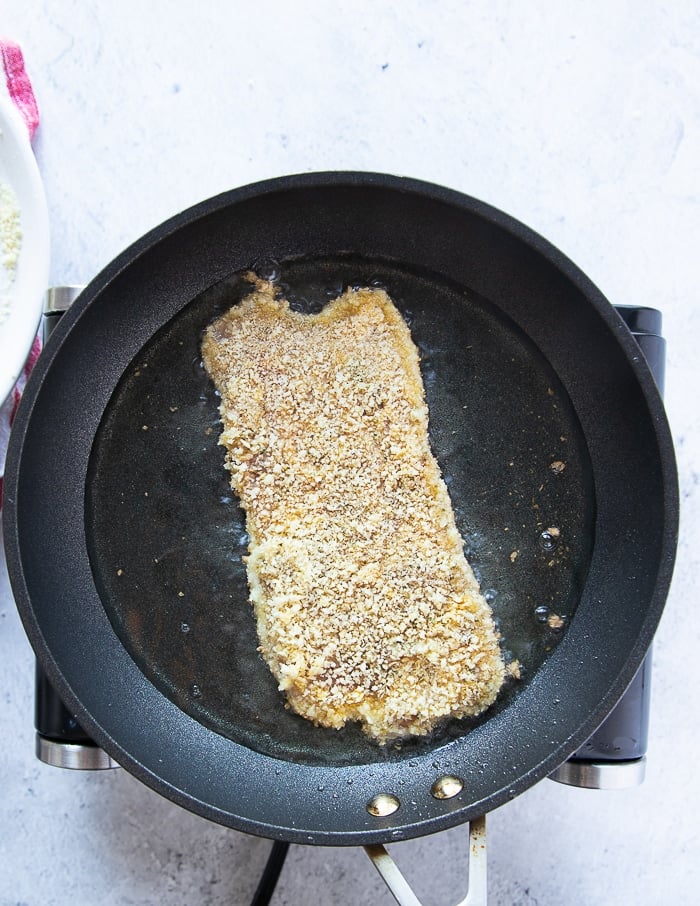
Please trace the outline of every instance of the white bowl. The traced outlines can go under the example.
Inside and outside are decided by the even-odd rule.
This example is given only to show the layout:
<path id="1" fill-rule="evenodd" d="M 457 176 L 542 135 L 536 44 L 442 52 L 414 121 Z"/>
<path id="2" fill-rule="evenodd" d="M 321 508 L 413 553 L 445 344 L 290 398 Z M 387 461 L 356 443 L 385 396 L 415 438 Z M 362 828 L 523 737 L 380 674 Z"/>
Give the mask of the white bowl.
<path id="1" fill-rule="evenodd" d="M 19 211 L 21 235 L 16 263 L 8 267 L 0 247 L 0 405 L 6 400 L 20 376 L 37 332 L 42 312 L 43 299 L 48 285 L 50 250 L 48 215 L 43 185 L 29 140 L 25 124 L 11 102 L 0 97 L 0 186 L 14 194 Z"/>

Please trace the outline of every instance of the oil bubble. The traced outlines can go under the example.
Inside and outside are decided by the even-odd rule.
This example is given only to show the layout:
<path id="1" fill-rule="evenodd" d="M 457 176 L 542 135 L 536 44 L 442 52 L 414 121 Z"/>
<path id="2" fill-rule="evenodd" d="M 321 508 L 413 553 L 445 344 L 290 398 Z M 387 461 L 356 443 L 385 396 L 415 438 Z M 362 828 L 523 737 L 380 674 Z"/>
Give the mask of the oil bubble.
<path id="1" fill-rule="evenodd" d="M 277 282 L 280 277 L 280 265 L 278 261 L 271 257 L 262 257 L 253 263 L 252 270 L 261 278 L 272 283 Z"/>
<path id="2" fill-rule="evenodd" d="M 312 299 L 307 302 L 307 310 L 308 314 L 315 315 L 319 314 L 323 310 L 324 306 L 324 302 L 319 300 Z"/>
<path id="3" fill-rule="evenodd" d="M 338 280 L 333 283 L 328 285 L 327 285 L 324 291 L 325 295 L 328 299 L 334 299 L 343 294 L 345 288 L 342 280 Z"/>
<path id="4" fill-rule="evenodd" d="M 182 622 L 180 626 L 180 628 L 183 633 L 187 633 L 190 631 L 190 627 L 188 623 L 184 622 Z"/>
<path id="5" fill-rule="evenodd" d="M 303 296 L 288 296 L 288 301 L 290 310 L 298 313 L 305 314 L 309 312 L 309 303 Z"/>
<path id="6" fill-rule="evenodd" d="M 421 368 L 424 382 L 426 386 L 435 384 L 437 377 L 434 363 L 431 358 L 426 357 L 421 360 Z"/>
<path id="7" fill-rule="evenodd" d="M 483 591 L 483 597 L 489 604 L 493 603 L 498 595 L 498 591 L 493 588 L 488 588 Z"/>
<path id="8" fill-rule="evenodd" d="M 198 698 L 202 696 L 202 691 L 199 685 L 194 682 L 190 687 L 190 693 L 194 698 Z"/>
<path id="9" fill-rule="evenodd" d="M 538 622 L 543 623 L 547 623 L 550 611 L 546 605 L 542 605 L 535 608 L 535 616 Z"/>
<path id="10" fill-rule="evenodd" d="M 546 529 L 540 533 L 540 544 L 545 551 L 550 552 L 556 548 L 559 534 L 558 530 L 552 529 Z"/>

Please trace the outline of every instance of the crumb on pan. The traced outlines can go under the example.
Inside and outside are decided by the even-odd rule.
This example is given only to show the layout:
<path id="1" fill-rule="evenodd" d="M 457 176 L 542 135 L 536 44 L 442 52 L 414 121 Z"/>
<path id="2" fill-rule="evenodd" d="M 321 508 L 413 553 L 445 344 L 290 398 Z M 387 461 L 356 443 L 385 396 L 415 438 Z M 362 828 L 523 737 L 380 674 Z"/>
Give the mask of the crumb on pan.
<path id="1" fill-rule="evenodd" d="M 506 673 L 511 677 L 516 680 L 520 680 L 522 676 L 522 665 L 518 659 L 514 659 L 506 664 Z"/>

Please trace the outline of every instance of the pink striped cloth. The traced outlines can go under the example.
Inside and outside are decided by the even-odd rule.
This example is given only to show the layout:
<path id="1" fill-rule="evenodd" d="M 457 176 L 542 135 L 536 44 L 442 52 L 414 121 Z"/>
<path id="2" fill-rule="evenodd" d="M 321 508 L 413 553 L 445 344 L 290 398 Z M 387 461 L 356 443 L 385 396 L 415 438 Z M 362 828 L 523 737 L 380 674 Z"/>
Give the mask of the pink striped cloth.
<path id="1" fill-rule="evenodd" d="M 39 124 L 39 112 L 30 80 L 26 71 L 22 50 L 17 43 L 0 38 L 0 54 L 4 75 L 4 87 L 10 98 L 16 106 L 25 122 L 29 133 L 30 140 L 33 139 Z"/>
<path id="2" fill-rule="evenodd" d="M 0 79 L 0 94 L 10 99 L 16 106 L 26 124 L 30 140 L 33 139 L 39 124 L 39 113 L 35 97 L 29 77 L 26 71 L 22 50 L 17 43 L 0 37 L 0 58 L 2 62 L 2 72 Z M 8 435 L 20 400 L 25 381 L 35 364 L 41 349 L 40 339 L 36 337 L 20 379 L 7 400 L 0 407 L 0 508 L 2 504 L 2 474 Z"/>

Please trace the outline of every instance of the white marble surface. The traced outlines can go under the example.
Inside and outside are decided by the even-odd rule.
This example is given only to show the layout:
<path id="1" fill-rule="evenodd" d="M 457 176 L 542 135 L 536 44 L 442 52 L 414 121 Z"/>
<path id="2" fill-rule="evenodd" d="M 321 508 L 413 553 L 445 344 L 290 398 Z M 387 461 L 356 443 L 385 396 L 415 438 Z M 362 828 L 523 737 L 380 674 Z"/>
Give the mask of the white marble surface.
<path id="1" fill-rule="evenodd" d="M 4 33 L 22 43 L 42 114 L 36 149 L 47 192 L 53 237 L 51 283 L 85 282 L 144 231 L 194 202 L 236 185 L 297 171 L 350 168 L 385 171 L 432 180 L 480 197 L 528 223 L 567 253 L 614 303 L 634 303 L 661 308 L 668 342 L 667 407 L 677 447 L 682 503 L 681 538 L 673 586 L 654 649 L 653 709 L 647 780 L 638 790 L 588 793 L 545 781 L 490 816 L 490 901 L 494 904 L 675 904 L 698 902 L 698 796 L 694 765 L 699 720 L 693 668 L 700 643 L 697 598 L 700 470 L 698 258 L 696 249 L 700 228 L 700 11 L 695 0 L 660 4 L 639 0 L 504 2 L 233 2 L 29 0 L 12 4 L 5 0 L 0 21 Z M 94 774 L 59 772 L 33 759 L 32 656 L 13 606 L 3 564 L 0 568 L 0 670 L 3 741 L 0 753 L 0 904 L 246 904 L 269 844 L 210 824 L 162 800 L 122 771 Z M 273 904 L 392 902 L 361 852 L 294 847 Z M 458 832 L 410 844 L 417 874 L 430 879 L 431 902 L 454 902 L 456 871 L 443 865 L 464 843 Z"/>

